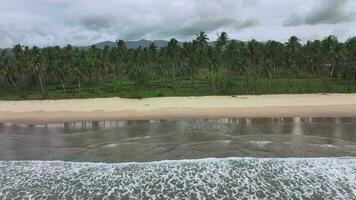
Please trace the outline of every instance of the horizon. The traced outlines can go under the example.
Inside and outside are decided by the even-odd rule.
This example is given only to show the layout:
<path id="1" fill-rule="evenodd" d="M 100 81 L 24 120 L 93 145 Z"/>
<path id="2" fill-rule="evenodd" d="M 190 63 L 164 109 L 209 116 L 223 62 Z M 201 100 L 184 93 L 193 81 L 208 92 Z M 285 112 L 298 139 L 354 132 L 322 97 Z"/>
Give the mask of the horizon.
<path id="1" fill-rule="evenodd" d="M 0 48 L 10 48 L 17 44 L 42 47 L 51 46 L 64 46 L 68 44 L 75 46 L 86 46 L 105 41 L 113 41 L 120 39 L 127 41 L 135 41 L 143 39 L 150 40 L 168 40 L 173 37 L 180 41 L 191 41 L 199 31 L 205 31 L 211 41 L 215 40 L 217 33 L 227 32 L 232 39 L 247 41 L 254 39 L 262 42 L 270 40 L 286 42 L 289 37 L 295 35 L 303 42 L 310 40 L 321 39 L 329 35 L 336 35 L 340 41 L 344 41 L 351 37 L 356 35 L 356 30 L 352 28 L 356 26 L 356 2 L 349 0 L 301 0 L 293 0 L 289 1 L 277 0 L 270 1 L 264 0 L 244 0 L 236 1 L 232 0 L 196 1 L 183 0 L 168 2 L 161 0 L 153 0 L 147 1 L 139 0 L 127 2 L 115 0 L 104 4 L 97 0 L 83 1 L 76 0 L 72 1 L 67 0 L 53 1 L 43 0 L 32 2 L 21 0 L 4 0 L 0 9 Z"/>
<path id="2" fill-rule="evenodd" d="M 75 45 L 69 43 L 61 45 L 53 45 L 43 46 L 31 45 L 33 46 L 24 45 L 19 43 L 12 45 L 14 46 L 4 47 L 5 48 L 0 47 L 0 49 L 11 49 L 16 45 L 20 45 L 24 47 L 26 46 L 30 48 L 35 47 L 43 48 L 50 47 L 55 47 L 57 46 L 61 48 L 70 45 L 76 48 L 86 48 L 92 46 L 100 45 L 100 44 L 108 42 L 115 43 L 120 40 L 122 40 L 123 39 L 117 39 L 115 40 L 106 40 L 91 44 Z M 352 38 L 356 37 L 356 34 L 347 38 L 343 40 L 339 40 L 341 39 L 336 36 L 331 34 L 332 35 L 326 35 L 320 38 L 310 39 L 312 40 L 305 41 L 299 40 L 300 44 L 305 45 L 306 45 L 308 41 L 314 41 L 318 40 L 321 41 L 325 39 L 329 36 L 335 36 L 338 40 L 339 42 L 343 43 Z M 130 40 L 123 40 L 126 43 L 131 42 L 133 43 L 142 41 L 153 42 L 160 41 L 164 42 L 168 42 L 172 39 L 176 39 L 177 38 L 164 39 L 155 39 L 151 40 L 142 38 L 144 39 Z M 247 40 L 246 41 L 233 38 L 229 38 L 228 41 L 238 41 L 246 43 L 252 40 L 256 40 L 258 42 L 262 43 L 266 43 L 269 41 L 274 41 L 279 42 L 285 44 L 287 43 L 289 38 L 288 39 L 284 41 L 276 40 L 269 40 L 263 41 L 257 40 L 254 38 Z M 194 38 L 190 40 L 178 40 L 177 39 L 178 43 L 190 42 L 195 39 Z M 209 38 L 208 42 L 216 42 L 216 39 L 212 40 Z M 291 37 L 294 36 L 293 34 Z M 296 37 L 299 39 L 301 38 Z"/>

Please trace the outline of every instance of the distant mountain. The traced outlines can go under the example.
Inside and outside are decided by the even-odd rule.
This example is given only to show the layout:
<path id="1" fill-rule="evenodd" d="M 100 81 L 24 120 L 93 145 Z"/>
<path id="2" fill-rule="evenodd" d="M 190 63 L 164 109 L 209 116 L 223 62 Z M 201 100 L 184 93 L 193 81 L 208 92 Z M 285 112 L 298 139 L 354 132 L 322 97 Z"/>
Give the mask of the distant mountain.
<path id="1" fill-rule="evenodd" d="M 161 48 L 167 46 L 168 42 L 169 41 L 163 40 L 152 40 L 154 41 L 147 40 L 141 39 L 143 40 L 133 41 L 125 41 L 127 47 L 130 48 L 140 48 L 138 47 L 145 48 L 150 46 L 148 45 L 152 42 L 159 48 Z M 93 45 L 95 46 L 95 47 L 103 49 L 103 48 L 108 47 L 116 47 L 116 42 L 110 41 L 104 41 Z M 91 46 L 85 46 L 83 47 L 78 47 L 81 48 L 88 48 Z"/>
<path id="2" fill-rule="evenodd" d="M 141 39 L 143 40 L 131 41 L 125 41 L 127 47 L 129 48 L 133 48 L 133 49 L 141 47 L 142 48 L 146 48 L 150 46 L 148 45 L 152 42 L 159 48 L 165 47 L 167 46 L 169 41 L 165 40 L 149 40 Z M 112 48 L 112 47 L 116 47 L 116 42 L 110 41 L 105 41 L 94 44 L 93 45 L 97 48 L 104 49 L 106 46 Z M 91 47 L 92 45 L 88 46 L 75 46 L 75 48 L 82 49 L 87 49 Z M 210 41 L 209 44 L 210 45 L 214 45 L 215 43 L 214 41 Z M 178 42 L 178 44 L 182 46 L 183 44 L 183 42 Z M 13 49 L 11 48 L 6 48 L 6 50 L 10 51 Z M 2 49 L 0 48 L 0 50 L 4 50 Z"/>
<path id="3" fill-rule="evenodd" d="M 159 48 L 165 47 L 167 46 L 169 41 L 165 40 L 149 40 L 141 39 L 143 40 L 133 41 L 125 41 L 127 47 L 129 48 L 133 48 L 133 49 L 141 47 L 142 48 L 146 48 L 150 46 L 148 45 L 152 42 Z M 93 45 L 96 47 L 102 49 L 106 47 L 106 46 L 111 48 L 112 47 L 116 47 L 116 42 L 109 41 L 105 41 Z M 210 41 L 209 44 L 210 45 L 214 45 L 215 43 L 214 41 Z M 183 44 L 183 42 L 178 42 L 178 44 L 182 46 Z M 84 47 L 78 47 L 81 48 L 88 48 L 91 46 L 86 46 Z"/>

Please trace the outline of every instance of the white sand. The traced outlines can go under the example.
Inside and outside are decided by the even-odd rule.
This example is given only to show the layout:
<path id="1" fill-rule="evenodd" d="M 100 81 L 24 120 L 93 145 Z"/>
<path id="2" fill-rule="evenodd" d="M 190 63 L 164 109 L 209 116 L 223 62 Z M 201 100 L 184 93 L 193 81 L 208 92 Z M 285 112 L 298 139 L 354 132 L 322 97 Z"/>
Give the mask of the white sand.
<path id="1" fill-rule="evenodd" d="M 89 120 L 128 119 L 159 119 L 182 118 L 197 118 L 240 117 L 297 117 L 311 116 L 315 117 L 320 116 L 356 116 L 356 94 L 307 94 L 303 95 L 273 95 L 251 96 L 238 96 L 234 97 L 228 96 L 186 97 L 166 97 L 162 98 L 134 99 L 112 98 L 90 99 L 28 101 L 0 101 L 0 122 L 27 122 L 36 123 L 59 122 Z"/>

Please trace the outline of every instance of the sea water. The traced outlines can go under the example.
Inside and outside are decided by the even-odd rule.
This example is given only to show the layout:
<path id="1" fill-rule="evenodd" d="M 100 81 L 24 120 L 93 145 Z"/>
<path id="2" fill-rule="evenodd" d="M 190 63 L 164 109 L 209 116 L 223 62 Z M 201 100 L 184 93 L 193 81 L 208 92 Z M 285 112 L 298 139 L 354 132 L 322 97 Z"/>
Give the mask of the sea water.
<path id="1" fill-rule="evenodd" d="M 69 162 L 55 161 L 6 161 L 0 162 L 0 199 L 131 199 L 269 199 L 328 199 L 332 200 L 339 199 L 356 199 L 356 159 L 350 158 L 293 158 L 277 159 L 255 158 L 225 158 L 223 159 L 207 159 L 137 163 L 106 164 L 102 163 Z"/>
<path id="2" fill-rule="evenodd" d="M 37 125 L 21 124 L 0 124 L 0 199 L 160 199 L 324 199 L 356 199 L 356 118 L 271 118 L 257 119 L 239 118 L 241 119 L 163 120 L 133 121 L 80 122 L 70 123 Z"/>

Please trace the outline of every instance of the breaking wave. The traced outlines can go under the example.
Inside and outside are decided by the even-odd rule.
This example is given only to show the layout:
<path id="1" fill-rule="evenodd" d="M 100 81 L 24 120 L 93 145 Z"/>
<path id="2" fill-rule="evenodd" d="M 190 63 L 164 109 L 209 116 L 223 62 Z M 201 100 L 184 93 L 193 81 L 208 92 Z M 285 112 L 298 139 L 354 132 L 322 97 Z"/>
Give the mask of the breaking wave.
<path id="1" fill-rule="evenodd" d="M 117 164 L 89 163 L 54 161 L 0 161 L 0 193 L 1 199 L 136 199 L 356 199 L 356 158 L 296 158 L 276 159 L 254 158 L 226 158 L 224 159 L 210 159 L 154 162 L 146 163 L 123 163 Z"/>

